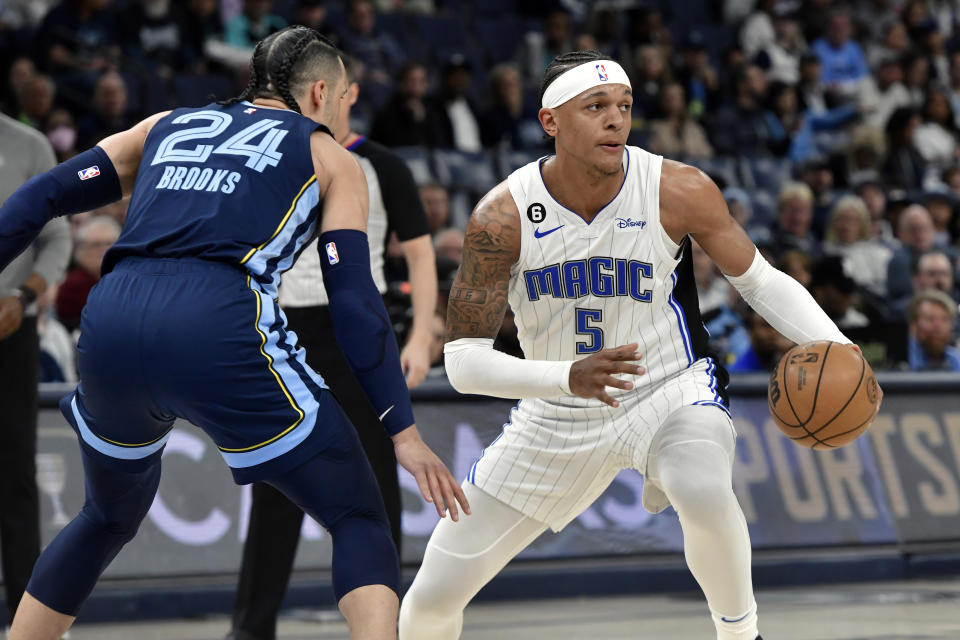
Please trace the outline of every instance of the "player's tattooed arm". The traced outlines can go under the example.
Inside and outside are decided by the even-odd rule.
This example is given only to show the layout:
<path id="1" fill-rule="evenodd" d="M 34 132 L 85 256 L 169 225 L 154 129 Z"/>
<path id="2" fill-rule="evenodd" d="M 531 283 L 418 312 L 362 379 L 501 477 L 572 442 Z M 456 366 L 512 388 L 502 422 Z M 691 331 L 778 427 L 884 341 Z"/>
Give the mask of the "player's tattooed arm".
<path id="1" fill-rule="evenodd" d="M 480 201 L 469 220 L 464 241 L 463 259 L 450 292 L 447 311 L 446 332 L 448 341 L 463 338 L 493 338 L 499 332 L 507 307 L 507 294 L 511 267 L 517 262 L 520 250 L 520 222 L 518 209 L 505 182 L 497 186 Z"/>

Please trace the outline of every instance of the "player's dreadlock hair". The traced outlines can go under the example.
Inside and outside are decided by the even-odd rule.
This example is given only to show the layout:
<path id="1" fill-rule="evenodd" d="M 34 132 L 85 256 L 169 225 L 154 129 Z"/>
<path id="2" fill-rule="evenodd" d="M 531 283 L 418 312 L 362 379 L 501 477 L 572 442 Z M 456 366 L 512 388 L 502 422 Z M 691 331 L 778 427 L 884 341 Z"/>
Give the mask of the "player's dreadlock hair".
<path id="1" fill-rule="evenodd" d="M 588 50 L 586 51 L 579 51 L 569 52 L 556 56 L 549 64 L 545 70 L 539 93 L 539 99 L 541 105 L 543 98 L 545 92 L 552 82 L 565 72 L 573 68 L 592 61 L 606 59 L 607 57 L 598 50 Z"/>
<path id="2" fill-rule="evenodd" d="M 291 109 L 300 113 L 300 108 L 292 94 L 303 85 L 323 78 L 332 80 L 338 75 L 340 52 L 333 43 L 313 29 L 298 25 L 289 27 L 275 33 L 260 41 L 255 47 L 250 64 L 250 77 L 247 87 L 237 96 L 218 103 L 224 105 L 262 97 L 279 97 Z"/>

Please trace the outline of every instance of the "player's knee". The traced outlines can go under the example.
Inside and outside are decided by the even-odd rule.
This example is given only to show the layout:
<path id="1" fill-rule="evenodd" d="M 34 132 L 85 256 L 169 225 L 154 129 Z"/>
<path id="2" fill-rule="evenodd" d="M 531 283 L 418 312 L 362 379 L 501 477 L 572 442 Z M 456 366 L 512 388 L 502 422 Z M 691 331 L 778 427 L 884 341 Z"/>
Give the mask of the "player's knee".
<path id="1" fill-rule="evenodd" d="M 661 453 L 659 463 L 660 482 L 664 491 L 677 511 L 683 515 L 706 514 L 724 512 L 735 498 L 732 487 L 732 473 L 730 463 L 723 451 L 711 443 L 689 443 L 673 446 Z"/>
<path id="2" fill-rule="evenodd" d="M 399 593 L 399 561 L 387 519 L 378 511 L 358 510 L 330 525 L 329 529 L 333 542 L 333 581 L 337 600 L 358 587 L 376 584 L 384 585 Z"/>
<path id="3" fill-rule="evenodd" d="M 440 581 L 419 580 L 420 575 L 406 594 L 401 603 L 399 621 L 399 640 L 420 640 L 424 638 L 459 638 L 459 631 L 462 624 L 462 612 L 465 605 L 456 598 L 451 597 L 451 590 Z"/>
<path id="4" fill-rule="evenodd" d="M 103 533 L 123 543 L 127 542 L 134 537 L 153 502 L 159 482 L 160 470 L 158 465 L 144 472 L 136 474 L 125 474 L 117 472 L 100 470 L 96 478 L 88 478 L 88 496 L 80 515 Z"/>

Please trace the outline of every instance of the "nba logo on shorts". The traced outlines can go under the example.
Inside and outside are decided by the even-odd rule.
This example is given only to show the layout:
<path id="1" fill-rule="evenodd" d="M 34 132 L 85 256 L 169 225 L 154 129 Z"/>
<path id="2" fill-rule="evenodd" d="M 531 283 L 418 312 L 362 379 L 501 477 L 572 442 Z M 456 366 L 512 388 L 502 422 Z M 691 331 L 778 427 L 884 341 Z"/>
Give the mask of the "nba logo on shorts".
<path id="1" fill-rule="evenodd" d="M 597 64 L 596 67 L 600 80 L 605 82 L 608 81 L 608 75 L 603 64 Z"/>
<path id="2" fill-rule="evenodd" d="M 335 265 L 339 262 L 339 258 L 336 246 L 334 242 L 326 243 L 325 247 L 328 260 L 331 265 Z"/>
<path id="3" fill-rule="evenodd" d="M 78 172 L 78 176 L 81 181 L 87 180 L 99 176 L 100 172 L 98 166 L 95 165 Z"/>

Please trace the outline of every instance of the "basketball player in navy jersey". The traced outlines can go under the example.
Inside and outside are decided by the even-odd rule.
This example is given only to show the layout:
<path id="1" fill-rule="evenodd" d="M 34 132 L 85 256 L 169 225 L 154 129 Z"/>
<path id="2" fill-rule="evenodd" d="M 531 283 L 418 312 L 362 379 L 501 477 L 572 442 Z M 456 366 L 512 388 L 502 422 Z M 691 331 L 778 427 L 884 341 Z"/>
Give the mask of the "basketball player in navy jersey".
<path id="1" fill-rule="evenodd" d="M 467 226 L 463 261 L 449 296 L 445 365 L 451 382 L 460 392 L 521 399 L 501 434 L 473 465 L 463 486 L 474 513 L 455 525 L 441 520 L 432 535 L 421 567 L 401 607 L 400 640 L 452 640 L 459 637 L 465 604 L 514 556 L 548 528 L 559 531 L 597 498 L 622 468 L 635 468 L 645 475 L 643 506 L 655 514 L 672 504 L 680 517 L 687 563 L 706 596 L 719 640 L 759 639 L 756 605 L 752 591 L 749 531 L 731 486 L 735 431 L 729 416 L 725 372 L 706 352 L 707 335 L 700 320 L 689 245 L 695 239 L 754 308 L 795 343 L 824 339 L 850 343 L 799 283 L 769 265 L 727 211 L 723 197 L 713 182 L 697 169 L 626 146 L 631 120 L 632 93 L 628 76 L 617 63 L 594 51 L 562 54 L 547 67 L 541 90 L 540 124 L 556 143 L 556 154 L 520 168 L 479 202 Z M 514 312 L 525 360 L 492 350 L 508 303 Z"/>
<path id="2" fill-rule="evenodd" d="M 337 49 L 311 29 L 293 27 L 269 36 L 254 49 L 248 89 L 235 101 L 157 114 L 25 184 L 0 208 L 0 268 L 10 262 L 52 217 L 93 209 L 132 193 L 126 227 L 104 260 L 102 281 L 92 291 L 83 315 L 79 355 L 80 385 L 60 406 L 80 440 L 86 480 L 86 502 L 80 514 L 56 537 L 39 558 L 10 630 L 11 640 L 47 640 L 61 637 L 107 565 L 136 532 L 157 491 L 162 451 L 176 417 L 198 424 L 215 441 L 238 483 L 264 480 L 273 484 L 330 531 L 333 542 L 333 584 L 353 639 L 395 638 L 399 565 L 378 490 L 355 433 L 319 375 L 311 370 L 275 299 L 280 276 L 319 230 L 324 280 L 337 337 L 394 442 L 397 457 L 441 515 L 469 507 L 448 471 L 418 436 L 389 320 L 371 276 L 366 236 L 367 188 L 359 165 L 320 122 L 331 122 L 347 89 Z"/>

